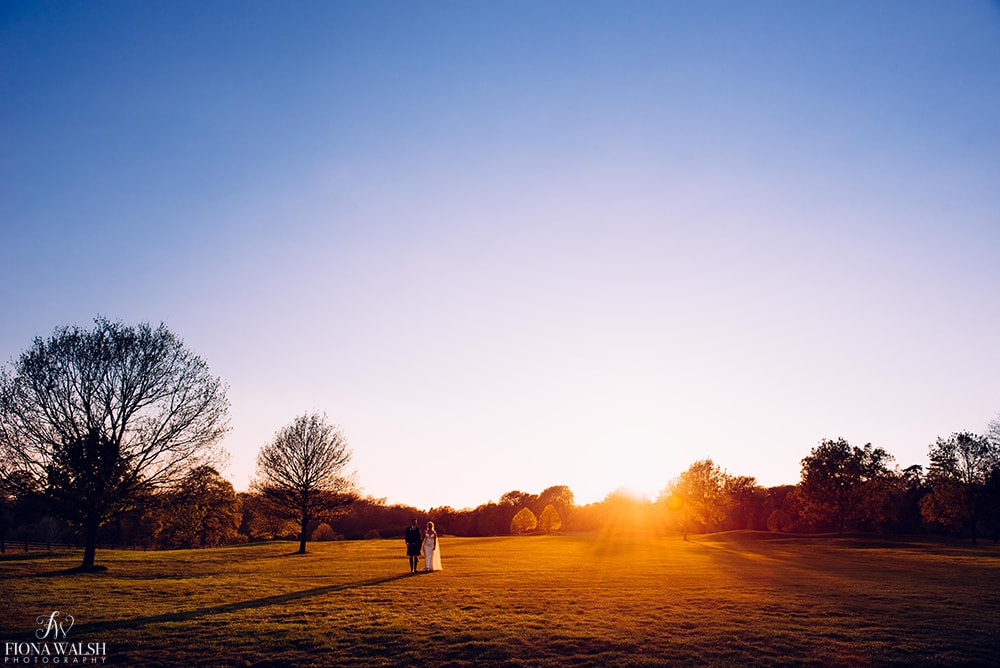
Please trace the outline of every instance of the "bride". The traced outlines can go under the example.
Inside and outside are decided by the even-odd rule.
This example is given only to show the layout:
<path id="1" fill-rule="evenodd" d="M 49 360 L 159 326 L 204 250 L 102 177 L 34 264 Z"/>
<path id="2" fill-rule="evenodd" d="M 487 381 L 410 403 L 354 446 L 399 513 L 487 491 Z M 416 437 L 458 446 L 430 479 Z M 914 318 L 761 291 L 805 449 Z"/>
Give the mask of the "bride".
<path id="1" fill-rule="evenodd" d="M 433 522 L 427 522 L 423 543 L 423 549 L 425 560 L 424 572 L 437 571 L 442 570 L 438 535 L 435 531 Z"/>

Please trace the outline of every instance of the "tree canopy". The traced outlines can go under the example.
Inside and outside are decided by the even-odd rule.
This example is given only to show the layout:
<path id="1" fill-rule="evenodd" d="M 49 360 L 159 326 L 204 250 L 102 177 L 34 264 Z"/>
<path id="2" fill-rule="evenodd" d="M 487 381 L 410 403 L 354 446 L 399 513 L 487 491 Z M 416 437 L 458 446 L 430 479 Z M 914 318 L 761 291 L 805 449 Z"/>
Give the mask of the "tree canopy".
<path id="1" fill-rule="evenodd" d="M 880 521 L 879 513 L 884 505 L 879 495 L 870 493 L 876 488 L 875 482 L 891 476 L 886 464 L 893 459 L 886 451 L 868 444 L 862 447 L 852 446 L 843 437 L 835 440 L 825 439 L 803 459 L 799 492 L 805 514 L 818 522 L 828 522 L 842 534 L 849 520 Z"/>
<path id="2" fill-rule="evenodd" d="M 511 521 L 510 528 L 510 532 L 516 534 L 522 534 L 535 530 L 538 524 L 536 515 L 528 508 L 526 507 L 519 510 L 514 516 Z"/>
<path id="3" fill-rule="evenodd" d="M 930 493 L 921 501 L 921 510 L 926 520 L 947 527 L 967 527 L 971 533 L 972 543 L 976 542 L 978 525 L 986 510 L 996 504 L 991 494 L 992 484 L 1000 466 L 1000 444 L 991 438 L 968 432 L 954 433 L 947 439 L 939 438 L 930 448 L 927 480 L 931 486 Z"/>
<path id="4" fill-rule="evenodd" d="M 14 364 L 13 370 L 0 372 L 0 447 L 7 481 L 25 493 L 40 492 L 55 514 L 82 527 L 86 536 L 82 568 L 94 567 L 97 529 L 130 508 L 152 490 L 178 484 L 192 469 L 220 461 L 223 453 L 214 447 L 228 429 L 229 403 L 221 380 L 211 375 L 205 362 L 188 350 L 162 323 L 157 329 L 146 323 L 132 326 L 97 317 L 94 328 L 59 327 L 49 339 L 37 338 Z"/>
<path id="5" fill-rule="evenodd" d="M 345 473 L 352 453 L 340 428 L 328 422 L 326 416 L 314 412 L 300 415 L 277 433 L 272 441 L 261 448 L 257 460 L 257 477 L 252 486 L 272 507 L 276 512 L 300 523 L 300 553 L 305 553 L 311 525 L 314 521 L 329 518 L 358 498 L 352 475 Z"/>

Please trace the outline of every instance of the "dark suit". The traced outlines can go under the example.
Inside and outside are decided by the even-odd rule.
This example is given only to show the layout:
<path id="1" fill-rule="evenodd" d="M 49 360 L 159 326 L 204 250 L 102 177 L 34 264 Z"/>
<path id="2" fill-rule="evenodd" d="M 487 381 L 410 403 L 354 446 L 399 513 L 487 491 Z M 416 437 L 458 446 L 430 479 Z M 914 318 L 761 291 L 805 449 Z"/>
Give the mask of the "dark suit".
<path id="1" fill-rule="evenodd" d="M 407 555 L 411 557 L 419 556 L 421 552 L 422 536 L 419 527 L 411 526 L 406 529 L 404 537 L 407 547 Z"/>

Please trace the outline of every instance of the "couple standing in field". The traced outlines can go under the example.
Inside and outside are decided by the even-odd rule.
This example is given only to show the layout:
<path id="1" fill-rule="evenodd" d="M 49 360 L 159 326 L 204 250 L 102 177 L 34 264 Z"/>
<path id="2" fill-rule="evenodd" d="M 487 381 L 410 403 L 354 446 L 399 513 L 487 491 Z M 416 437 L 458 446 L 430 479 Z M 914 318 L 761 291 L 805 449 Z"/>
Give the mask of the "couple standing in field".
<path id="1" fill-rule="evenodd" d="M 438 535 L 435 530 L 433 522 L 428 521 L 425 531 L 422 533 L 418 525 L 418 519 L 412 519 L 411 524 L 405 531 L 404 539 L 406 544 L 411 573 L 418 573 L 419 556 L 423 551 L 424 559 L 424 565 L 423 572 L 438 571 L 442 570 Z"/>

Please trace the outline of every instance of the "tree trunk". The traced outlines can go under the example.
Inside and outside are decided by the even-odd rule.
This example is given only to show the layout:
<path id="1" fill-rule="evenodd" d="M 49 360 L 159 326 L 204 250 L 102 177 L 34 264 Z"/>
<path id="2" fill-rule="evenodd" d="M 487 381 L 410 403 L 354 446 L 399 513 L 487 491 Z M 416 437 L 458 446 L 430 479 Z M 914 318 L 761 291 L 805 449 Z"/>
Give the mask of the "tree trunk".
<path id="1" fill-rule="evenodd" d="M 303 510 L 301 523 L 300 542 L 298 553 L 301 554 L 306 554 L 307 531 L 309 518 L 307 513 Z"/>
<path id="2" fill-rule="evenodd" d="M 80 568 L 83 570 L 93 569 L 95 564 L 96 549 L 99 524 L 97 520 L 92 519 L 88 519 L 85 531 L 85 541 L 83 562 Z"/>
<path id="3" fill-rule="evenodd" d="M 978 517 L 976 500 L 973 495 L 974 493 L 971 489 L 967 495 L 968 503 L 967 501 L 968 512 L 970 520 L 971 538 L 972 545 L 977 545 L 977 531 Z"/>

